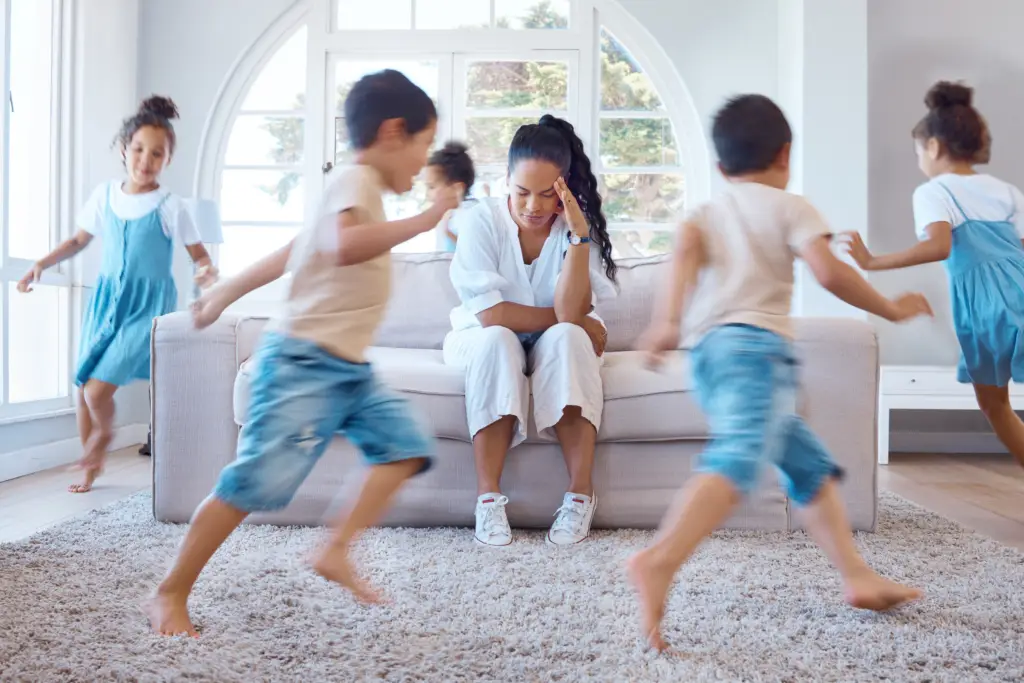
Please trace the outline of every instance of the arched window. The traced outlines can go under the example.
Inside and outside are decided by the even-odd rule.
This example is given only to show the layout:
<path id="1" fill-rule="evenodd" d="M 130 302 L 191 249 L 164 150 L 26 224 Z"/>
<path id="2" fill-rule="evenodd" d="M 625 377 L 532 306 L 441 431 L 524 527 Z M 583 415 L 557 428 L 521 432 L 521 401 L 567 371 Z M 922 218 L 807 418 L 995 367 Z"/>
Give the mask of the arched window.
<path id="1" fill-rule="evenodd" d="M 649 48 L 644 58 L 626 48 L 631 41 L 654 44 L 646 32 L 612 0 L 325 0 L 309 0 L 294 11 L 304 11 L 298 29 L 281 30 L 270 57 L 257 66 L 258 54 L 240 63 L 232 105 L 230 82 L 210 121 L 221 122 L 227 142 L 217 142 L 217 125 L 208 126 L 201 156 L 197 193 L 220 198 L 225 238 L 219 254 L 222 271 L 229 275 L 293 238 L 311 207 L 325 166 L 349 161 L 342 104 L 349 89 L 360 76 L 387 67 L 403 71 L 437 101 L 440 116 L 437 145 L 454 138 L 467 142 L 479 173 L 474 195 L 505 193 L 506 151 L 515 129 L 547 112 L 569 119 L 583 138 L 598 175 L 617 256 L 640 256 L 666 252 L 674 222 L 687 202 L 705 196 L 709 182 L 704 137 L 687 94 L 675 71 L 660 52 Z M 407 196 L 390 198 L 386 208 L 391 219 L 413 214 L 424 206 L 424 188 L 420 182 Z M 436 236 L 428 233 L 397 247 L 396 251 L 428 252 L 435 249 Z"/>

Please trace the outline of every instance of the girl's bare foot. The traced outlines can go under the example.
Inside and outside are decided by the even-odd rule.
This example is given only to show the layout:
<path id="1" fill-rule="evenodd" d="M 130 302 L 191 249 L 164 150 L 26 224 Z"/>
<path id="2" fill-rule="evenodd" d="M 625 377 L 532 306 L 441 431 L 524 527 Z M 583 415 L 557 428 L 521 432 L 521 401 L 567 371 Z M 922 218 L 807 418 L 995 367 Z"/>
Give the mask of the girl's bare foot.
<path id="1" fill-rule="evenodd" d="M 358 601 L 367 604 L 377 604 L 383 601 L 382 597 L 367 584 L 357 577 L 349 560 L 347 547 L 331 544 L 323 549 L 319 555 L 312 561 L 312 568 L 320 575 L 327 580 L 338 584 L 351 592 Z"/>
<path id="2" fill-rule="evenodd" d="M 675 573 L 671 568 L 660 566 L 655 560 L 651 549 L 647 549 L 636 554 L 627 561 L 627 570 L 629 578 L 638 595 L 641 612 L 641 632 L 647 646 L 660 652 L 667 649 L 667 645 L 662 636 L 660 628 L 667 598 Z"/>
<path id="3" fill-rule="evenodd" d="M 902 585 L 884 578 L 869 570 L 857 574 L 845 579 L 845 598 L 848 604 L 856 608 L 877 611 L 885 611 L 919 599 L 923 596 L 923 592 L 918 589 Z"/>
<path id="4" fill-rule="evenodd" d="M 187 595 L 181 596 L 171 593 L 163 593 L 158 590 L 140 607 L 148 618 L 152 630 L 155 634 L 168 636 L 187 635 L 193 637 L 199 636 L 190 619 L 187 607 Z"/>
<path id="5" fill-rule="evenodd" d="M 102 472 L 102 467 L 82 467 L 83 473 L 83 482 L 69 485 L 68 491 L 72 493 L 86 493 L 92 490 L 92 486 L 95 480 Z"/>

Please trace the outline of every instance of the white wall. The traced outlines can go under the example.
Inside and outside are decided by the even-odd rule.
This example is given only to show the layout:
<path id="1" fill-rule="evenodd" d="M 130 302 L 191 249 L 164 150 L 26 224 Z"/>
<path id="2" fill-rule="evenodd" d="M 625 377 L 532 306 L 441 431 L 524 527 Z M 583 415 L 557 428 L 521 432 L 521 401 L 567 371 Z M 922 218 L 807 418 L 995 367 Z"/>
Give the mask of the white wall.
<path id="1" fill-rule="evenodd" d="M 778 13 L 775 2 L 758 0 L 620 0 L 619 4 L 634 16 L 660 44 L 677 69 L 692 97 L 702 123 L 706 126 L 717 109 L 728 97 L 754 92 L 777 98 L 779 91 Z M 725 182 L 715 168 L 712 174 L 712 192 L 720 190 Z M 712 166 L 716 163 L 712 152 Z"/>

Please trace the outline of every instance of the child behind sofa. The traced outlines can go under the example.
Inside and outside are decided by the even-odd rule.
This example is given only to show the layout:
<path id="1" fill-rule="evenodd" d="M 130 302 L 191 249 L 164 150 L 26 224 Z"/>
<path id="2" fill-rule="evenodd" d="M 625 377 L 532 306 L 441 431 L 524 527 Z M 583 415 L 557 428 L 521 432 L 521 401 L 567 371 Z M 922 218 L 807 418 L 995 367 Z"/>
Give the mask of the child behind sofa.
<path id="1" fill-rule="evenodd" d="M 766 464 L 780 469 L 791 500 L 804 509 L 808 531 L 842 575 L 847 603 L 859 608 L 885 610 L 920 597 L 920 591 L 884 579 L 871 570 L 857 552 L 836 483 L 843 473 L 796 412 L 797 367 L 790 316 L 795 257 L 802 257 L 823 287 L 849 304 L 894 322 L 931 313 L 926 299 L 915 293 L 890 301 L 873 289 L 854 269 L 835 258 L 830 248 L 831 231 L 817 211 L 803 198 L 787 192 L 792 133 L 782 111 L 767 97 L 749 94 L 730 100 L 716 115 L 712 132 L 721 170 L 731 185 L 722 197 L 697 208 L 680 226 L 672 272 L 656 318 L 639 343 L 654 365 L 666 351 L 678 348 L 681 328 L 685 331 L 699 400 L 708 417 L 712 442 L 702 455 L 697 475 L 688 482 L 664 519 L 655 543 L 629 560 L 628 571 L 639 596 L 643 636 L 651 647 L 665 649 L 660 627 L 668 592 L 676 572 L 697 547 L 756 485 Z"/>

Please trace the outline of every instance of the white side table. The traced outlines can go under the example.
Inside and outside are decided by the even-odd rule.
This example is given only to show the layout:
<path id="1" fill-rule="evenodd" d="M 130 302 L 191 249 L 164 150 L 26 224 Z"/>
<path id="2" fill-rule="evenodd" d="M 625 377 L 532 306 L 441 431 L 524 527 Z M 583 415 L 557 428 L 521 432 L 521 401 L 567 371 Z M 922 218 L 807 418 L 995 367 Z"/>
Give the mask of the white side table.
<path id="1" fill-rule="evenodd" d="M 883 366 L 880 373 L 878 411 L 878 463 L 889 464 L 890 410 L 978 410 L 977 402 L 971 385 L 957 383 L 956 378 L 956 368 L 941 366 Z M 1011 404 L 1015 410 L 1024 410 L 1024 385 L 1011 383 L 1010 388 Z"/>

